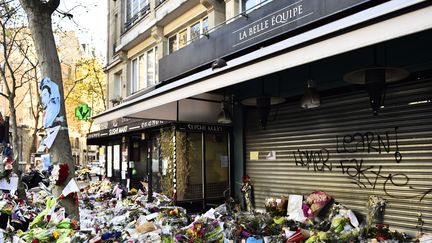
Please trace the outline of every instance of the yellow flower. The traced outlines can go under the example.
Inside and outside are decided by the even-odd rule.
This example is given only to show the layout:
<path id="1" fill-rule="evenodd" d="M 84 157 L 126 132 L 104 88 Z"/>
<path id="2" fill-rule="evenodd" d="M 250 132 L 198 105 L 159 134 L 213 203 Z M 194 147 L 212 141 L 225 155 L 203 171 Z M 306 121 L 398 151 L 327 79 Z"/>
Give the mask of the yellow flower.
<path id="1" fill-rule="evenodd" d="M 58 239 L 59 238 L 61 234 L 58 230 L 54 230 L 52 234 L 55 239 Z"/>

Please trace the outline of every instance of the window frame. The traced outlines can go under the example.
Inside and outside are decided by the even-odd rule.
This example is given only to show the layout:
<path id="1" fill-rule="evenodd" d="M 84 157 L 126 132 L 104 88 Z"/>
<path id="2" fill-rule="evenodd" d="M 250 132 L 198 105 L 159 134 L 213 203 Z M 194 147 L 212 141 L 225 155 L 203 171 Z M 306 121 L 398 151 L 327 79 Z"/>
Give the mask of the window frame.
<path id="1" fill-rule="evenodd" d="M 181 28 L 173 34 L 168 37 L 167 40 L 167 49 L 168 55 L 180 49 L 185 46 L 186 46 L 193 41 L 202 37 L 203 34 L 207 31 L 208 31 L 208 16 L 205 16 L 195 21 L 190 24 L 187 25 L 187 27 Z M 200 32 L 198 36 L 199 37 L 192 38 L 191 35 L 192 26 L 194 26 L 199 23 Z M 184 32 L 185 30 L 186 32 L 186 40 L 185 45 L 184 45 L 180 47 L 180 33 Z M 171 41 L 174 37 L 175 39 L 175 45 L 172 52 L 170 49 L 171 43 Z M 203 26 L 205 22 L 207 22 L 207 26 Z"/>
<path id="2" fill-rule="evenodd" d="M 130 95 L 141 90 L 151 87 L 158 84 L 158 62 L 157 53 L 158 49 L 157 45 L 147 49 L 134 57 L 130 61 L 130 79 L 129 86 L 130 84 L 129 93 Z M 133 64 L 136 60 L 136 75 L 135 73 L 136 80 L 134 80 L 134 72 Z M 149 61 L 150 59 L 153 65 L 151 73 L 149 73 Z M 149 83 L 149 79 L 150 75 L 152 77 L 152 81 L 153 82 Z M 136 84 L 136 90 L 134 90 L 134 84 Z"/>
<path id="3" fill-rule="evenodd" d="M 273 0 L 240 0 L 240 13 L 244 12 L 248 13 L 254 10 L 257 5 L 261 4 L 265 4 L 272 1 Z M 247 9 L 245 9 L 245 3 L 248 1 L 255 2 L 255 4 L 251 7 Z"/>
<path id="4" fill-rule="evenodd" d="M 130 68 L 130 79 L 129 94 L 132 94 L 138 91 L 139 89 L 139 57 L 134 57 L 136 58 L 131 59 Z M 136 64 L 136 68 L 134 69 L 134 64 L 135 62 Z M 134 73 L 134 71 L 135 69 L 136 73 Z"/>

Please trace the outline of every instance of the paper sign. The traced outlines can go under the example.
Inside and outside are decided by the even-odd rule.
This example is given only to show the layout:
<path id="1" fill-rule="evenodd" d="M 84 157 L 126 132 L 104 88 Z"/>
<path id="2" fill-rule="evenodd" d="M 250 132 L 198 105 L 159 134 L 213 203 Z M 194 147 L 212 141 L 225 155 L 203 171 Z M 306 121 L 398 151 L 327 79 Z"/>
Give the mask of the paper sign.
<path id="1" fill-rule="evenodd" d="M 287 214 L 289 215 L 288 219 L 295 220 L 295 221 L 304 222 L 306 218 L 303 213 L 302 207 L 303 203 L 303 196 L 301 195 L 289 195 L 289 197 L 287 209 Z"/>
<path id="2" fill-rule="evenodd" d="M 112 162 L 113 164 L 112 157 L 112 146 L 107 146 L 107 177 L 112 177 Z"/>
<path id="3" fill-rule="evenodd" d="M 121 179 L 124 179 L 122 180 L 126 179 L 126 171 L 123 171 L 122 169 L 121 174 Z"/>
<path id="4" fill-rule="evenodd" d="M 48 171 L 50 166 L 51 166 L 51 161 L 50 154 L 43 154 L 42 156 L 41 154 L 42 166 L 42 170 L 44 170 Z"/>
<path id="5" fill-rule="evenodd" d="M 14 176 L 13 176 L 11 177 L 10 178 L 10 182 L 9 182 L 5 179 L 1 179 L 0 182 L 0 190 L 8 190 L 12 192 L 12 191 L 16 191 L 18 186 L 18 177 Z"/>
<path id="6" fill-rule="evenodd" d="M 259 158 L 259 152 L 255 151 L 251 152 L 250 153 L 250 160 L 258 160 Z"/>
<path id="7" fill-rule="evenodd" d="M 159 172 L 159 160 L 157 159 L 152 159 L 152 172 Z"/>
<path id="8" fill-rule="evenodd" d="M 43 140 L 41 143 L 42 146 L 42 144 L 49 148 L 50 149 L 57 135 L 60 128 L 60 125 L 52 128 L 48 128 L 46 129 L 47 135 Z"/>
<path id="9" fill-rule="evenodd" d="M 266 159 L 267 160 L 276 160 L 276 151 L 271 151 L 267 154 Z"/>
<path id="10" fill-rule="evenodd" d="M 41 92 L 41 101 L 42 107 L 44 111 L 43 118 L 44 127 L 46 128 L 51 127 L 58 115 L 60 110 L 60 94 L 58 86 L 55 82 L 51 81 L 49 77 L 44 77 L 40 82 L 39 88 Z"/>
<path id="11" fill-rule="evenodd" d="M 222 168 L 224 168 L 228 167 L 228 156 L 224 155 L 220 156 L 220 163 Z"/>
<path id="12" fill-rule="evenodd" d="M 37 150 L 38 153 L 43 153 L 47 147 L 47 145 L 46 147 L 43 143 L 43 140 Z"/>
<path id="13" fill-rule="evenodd" d="M 167 173 L 168 165 L 168 161 L 167 159 L 163 159 L 162 162 L 162 174 L 164 177 Z"/>
<path id="14" fill-rule="evenodd" d="M 62 192 L 62 195 L 66 197 L 66 196 L 70 194 L 70 193 L 79 192 L 79 189 L 77 184 L 75 180 L 72 178 L 65 187 Z"/>
<path id="15" fill-rule="evenodd" d="M 120 170 L 120 145 L 114 145 L 113 150 L 114 150 L 113 155 L 113 169 L 116 170 Z"/>
<path id="16" fill-rule="evenodd" d="M 157 213 L 153 213 L 146 216 L 146 220 L 149 221 L 153 219 L 158 218 L 156 217 L 160 214 L 156 212 Z"/>

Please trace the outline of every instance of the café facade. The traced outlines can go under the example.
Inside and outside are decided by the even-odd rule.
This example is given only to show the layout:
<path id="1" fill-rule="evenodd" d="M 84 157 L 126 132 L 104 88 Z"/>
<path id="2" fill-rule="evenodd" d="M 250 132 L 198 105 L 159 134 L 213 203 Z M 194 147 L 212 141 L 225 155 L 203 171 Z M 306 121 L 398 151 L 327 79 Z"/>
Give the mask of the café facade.
<path id="1" fill-rule="evenodd" d="M 130 127 L 107 127 L 106 137 L 88 138 L 104 142 L 108 146 L 118 146 L 116 155 L 125 151 L 125 162 L 134 161 L 134 153 L 140 153 L 158 166 L 157 172 L 163 175 L 164 157 L 163 152 L 153 153 L 160 144 L 154 137 L 163 138 L 163 127 L 171 128 L 175 149 L 179 137 L 187 136 L 185 148 L 190 161 L 186 182 L 179 182 L 179 167 L 174 164 L 173 184 L 177 198 L 190 199 L 206 208 L 214 205 L 213 196 L 221 198 L 224 191 L 239 199 L 242 176 L 247 175 L 252 179 L 256 207 L 264 209 L 265 198 L 296 194 L 306 195 L 314 191 L 325 191 L 337 201 L 358 212 L 365 212 L 368 196 L 375 195 L 387 200 L 384 223 L 414 235 L 421 221 L 423 231 L 432 231 L 432 99 L 432 7 L 429 1 L 375 1 L 361 0 L 339 1 L 270 1 L 252 10 L 245 11 L 203 34 L 203 37 L 176 51 L 161 58 L 158 63 L 160 84 L 153 88 L 95 116 L 95 122 L 102 124 L 131 117 L 140 121 L 153 121 L 152 126 L 139 128 L 140 132 L 130 133 Z M 133 152 L 134 139 L 145 148 Z M 128 149 L 124 150 L 125 135 L 129 136 Z M 179 158 L 179 152 L 174 150 L 174 162 Z M 156 168 L 146 164 L 147 172 Z"/>

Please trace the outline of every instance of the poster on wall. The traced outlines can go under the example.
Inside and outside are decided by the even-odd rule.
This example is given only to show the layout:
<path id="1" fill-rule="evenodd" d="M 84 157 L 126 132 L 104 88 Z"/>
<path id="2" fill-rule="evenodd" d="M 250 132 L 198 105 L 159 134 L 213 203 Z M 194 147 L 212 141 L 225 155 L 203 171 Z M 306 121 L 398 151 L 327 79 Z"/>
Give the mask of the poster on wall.
<path id="1" fill-rule="evenodd" d="M 277 156 L 276 158 L 276 151 L 270 151 L 266 156 L 266 160 L 276 160 Z"/>
<path id="2" fill-rule="evenodd" d="M 224 168 L 228 167 L 228 156 L 224 155 L 221 155 L 220 158 L 220 163 L 222 168 Z"/>
<path id="3" fill-rule="evenodd" d="M 42 165 L 42 170 L 48 171 L 50 166 L 51 166 L 51 161 L 50 154 L 44 154 L 42 155 L 41 156 L 42 163 L 43 167 Z"/>
<path id="4" fill-rule="evenodd" d="M 159 159 L 152 159 L 152 172 L 159 172 Z"/>
<path id="5" fill-rule="evenodd" d="M 112 177 L 112 162 L 113 164 L 112 157 L 112 146 L 107 146 L 107 177 Z"/>
<path id="6" fill-rule="evenodd" d="M 113 150 L 114 148 L 113 155 L 113 169 L 116 170 L 120 170 L 120 145 L 114 145 Z"/>
<path id="7" fill-rule="evenodd" d="M 250 160 L 258 160 L 259 156 L 259 152 L 257 151 L 251 151 L 250 154 Z"/>
<path id="8" fill-rule="evenodd" d="M 51 81 L 50 77 L 44 77 L 40 82 L 39 88 L 41 92 L 41 103 L 43 111 L 43 124 L 45 129 L 52 126 L 54 122 L 58 119 L 58 115 L 60 110 L 60 94 L 58 86 L 55 82 Z"/>

